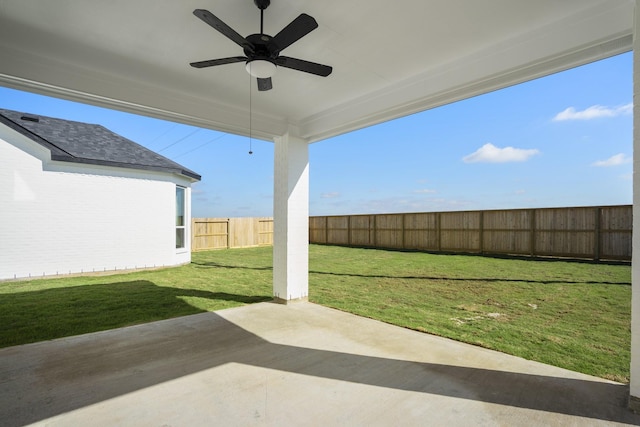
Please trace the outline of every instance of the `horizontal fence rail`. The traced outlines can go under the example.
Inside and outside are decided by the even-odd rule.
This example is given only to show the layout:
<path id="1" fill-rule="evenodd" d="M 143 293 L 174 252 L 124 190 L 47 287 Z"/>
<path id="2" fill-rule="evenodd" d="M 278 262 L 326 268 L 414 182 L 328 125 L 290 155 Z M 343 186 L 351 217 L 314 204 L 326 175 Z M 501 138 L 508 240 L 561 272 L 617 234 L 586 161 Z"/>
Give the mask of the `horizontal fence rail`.
<path id="1" fill-rule="evenodd" d="M 261 246 L 268 246 L 273 244 L 273 218 L 253 217 L 251 218 L 193 218 L 191 231 L 192 235 L 191 245 L 192 251 L 197 251 L 215 249 L 237 248 Z"/>
<path id="2" fill-rule="evenodd" d="M 333 216 L 315 216 L 309 218 L 309 231 L 310 243 L 454 253 L 469 253 L 515 255 L 535 257 L 552 257 L 600 260 L 631 260 L 632 237 L 632 205 L 619 205 L 617 206 L 553 208 L 417 213 Z"/>

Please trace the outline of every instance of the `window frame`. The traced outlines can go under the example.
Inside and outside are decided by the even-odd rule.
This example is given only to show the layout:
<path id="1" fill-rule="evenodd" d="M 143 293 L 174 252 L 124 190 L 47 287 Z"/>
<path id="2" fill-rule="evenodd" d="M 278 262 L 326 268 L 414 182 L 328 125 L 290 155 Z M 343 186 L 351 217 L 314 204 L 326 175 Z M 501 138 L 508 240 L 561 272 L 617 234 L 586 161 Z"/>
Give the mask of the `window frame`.
<path id="1" fill-rule="evenodd" d="M 175 246 L 176 250 L 187 250 L 187 240 L 187 191 L 186 187 L 176 185 L 175 200 L 175 225 L 176 231 Z M 180 191 L 182 193 L 181 204 L 179 197 Z M 178 238 L 180 234 L 182 234 L 182 239 Z M 182 245 L 178 246 L 181 240 Z"/>

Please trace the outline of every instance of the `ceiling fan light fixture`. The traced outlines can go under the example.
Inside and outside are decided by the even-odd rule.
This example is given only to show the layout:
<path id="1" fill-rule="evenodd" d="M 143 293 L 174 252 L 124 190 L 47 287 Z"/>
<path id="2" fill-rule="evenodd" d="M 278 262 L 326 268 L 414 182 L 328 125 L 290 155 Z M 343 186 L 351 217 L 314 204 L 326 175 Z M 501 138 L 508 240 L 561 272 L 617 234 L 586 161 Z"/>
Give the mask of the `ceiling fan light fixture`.
<path id="1" fill-rule="evenodd" d="M 317 28 L 318 24 L 313 17 L 303 13 L 292 21 L 273 37 L 263 32 L 263 12 L 269 5 L 271 0 L 254 0 L 254 4 L 260 9 L 260 33 L 251 34 L 245 38 L 209 11 L 204 9 L 194 9 L 193 14 L 227 38 L 242 48 L 244 55 L 193 62 L 189 65 L 195 68 L 202 68 L 244 62 L 247 72 L 253 77 L 257 78 L 258 91 L 267 91 L 272 89 L 272 78 L 278 67 L 282 67 L 323 77 L 329 76 L 332 72 L 332 67 L 300 59 L 280 55 L 280 52 Z"/>
<path id="2" fill-rule="evenodd" d="M 277 69 L 276 65 L 271 61 L 259 59 L 255 59 L 247 62 L 246 67 L 247 72 L 254 77 L 264 79 L 272 77 L 275 73 Z"/>

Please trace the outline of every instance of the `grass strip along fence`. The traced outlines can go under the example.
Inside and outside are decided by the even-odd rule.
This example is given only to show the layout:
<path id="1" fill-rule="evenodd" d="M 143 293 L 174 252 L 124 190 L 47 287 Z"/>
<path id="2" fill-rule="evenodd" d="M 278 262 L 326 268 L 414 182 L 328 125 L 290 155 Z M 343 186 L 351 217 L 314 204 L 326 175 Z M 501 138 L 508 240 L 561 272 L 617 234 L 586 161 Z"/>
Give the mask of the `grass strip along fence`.
<path id="1" fill-rule="evenodd" d="M 554 261 L 507 259 L 460 255 L 450 255 L 311 245 L 310 250 L 310 300 L 316 303 L 401 326 L 450 338 L 522 357 L 621 382 L 628 382 L 630 354 L 631 266 Z M 73 277 L 1 283 L 0 290 L 0 346 L 4 347 L 108 329 L 270 300 L 272 293 L 272 250 L 269 246 L 243 249 L 207 251 L 193 253 L 193 262 L 186 266 L 105 276 Z"/>

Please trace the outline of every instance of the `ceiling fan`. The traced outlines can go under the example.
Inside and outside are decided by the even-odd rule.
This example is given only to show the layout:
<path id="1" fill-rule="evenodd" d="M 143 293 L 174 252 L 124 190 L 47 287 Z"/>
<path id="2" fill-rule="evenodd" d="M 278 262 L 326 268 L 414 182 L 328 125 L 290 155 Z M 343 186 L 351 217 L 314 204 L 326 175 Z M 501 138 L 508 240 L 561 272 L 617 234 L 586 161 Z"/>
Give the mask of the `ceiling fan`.
<path id="1" fill-rule="evenodd" d="M 217 17 L 207 10 L 201 9 L 194 10 L 193 14 L 244 49 L 244 56 L 239 56 L 208 60 L 190 63 L 191 67 L 202 68 L 239 62 L 245 62 L 247 71 L 257 79 L 258 91 L 266 91 L 272 89 L 272 83 L 271 78 L 274 74 L 278 66 L 292 69 L 324 77 L 331 75 L 332 67 L 312 62 L 280 55 L 280 52 L 318 27 L 317 23 L 314 18 L 304 13 L 300 15 L 273 37 L 263 33 L 263 19 L 264 11 L 270 4 L 270 0 L 254 0 L 254 4 L 260 9 L 261 19 L 259 34 L 252 34 L 244 38 Z"/>

